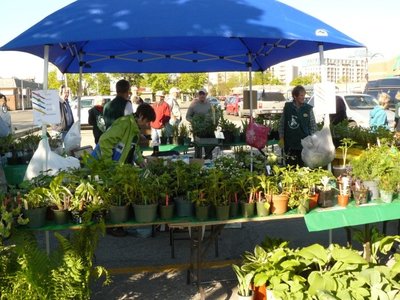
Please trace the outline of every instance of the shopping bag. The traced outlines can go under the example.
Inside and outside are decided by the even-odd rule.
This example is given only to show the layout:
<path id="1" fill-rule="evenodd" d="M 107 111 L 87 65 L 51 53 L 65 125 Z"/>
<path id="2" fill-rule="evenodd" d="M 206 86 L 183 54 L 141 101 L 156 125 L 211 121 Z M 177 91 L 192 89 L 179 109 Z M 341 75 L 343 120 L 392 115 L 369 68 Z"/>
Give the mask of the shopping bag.
<path id="1" fill-rule="evenodd" d="M 66 152 L 68 154 L 73 150 L 80 147 L 81 139 L 80 127 L 80 123 L 79 120 L 75 121 L 65 136 L 64 141 L 64 148 Z"/>
<path id="2" fill-rule="evenodd" d="M 50 175 L 55 175 L 61 170 L 67 170 L 71 168 L 76 169 L 80 169 L 80 163 L 79 159 L 70 156 L 66 157 L 61 156 L 52 151 L 51 151 L 48 140 L 47 138 L 40 141 L 38 147 L 28 165 L 27 170 L 25 174 L 25 179 L 30 180 L 35 177 L 40 175 L 44 171 L 48 171 L 47 174 Z"/>
<path id="3" fill-rule="evenodd" d="M 303 147 L 301 154 L 302 159 L 306 166 L 311 168 L 322 167 L 327 165 L 332 162 L 335 157 L 335 147 L 333 142 L 329 125 L 329 117 L 328 113 L 325 117 L 324 126 L 322 130 L 318 131 L 312 135 L 308 136 L 301 140 L 301 143 Z"/>
<path id="4" fill-rule="evenodd" d="M 255 123 L 252 119 L 250 122 L 246 130 L 246 143 L 250 146 L 251 146 L 260 150 L 264 148 L 266 145 L 268 140 L 268 136 L 270 129 L 270 128 L 260 124 Z"/>

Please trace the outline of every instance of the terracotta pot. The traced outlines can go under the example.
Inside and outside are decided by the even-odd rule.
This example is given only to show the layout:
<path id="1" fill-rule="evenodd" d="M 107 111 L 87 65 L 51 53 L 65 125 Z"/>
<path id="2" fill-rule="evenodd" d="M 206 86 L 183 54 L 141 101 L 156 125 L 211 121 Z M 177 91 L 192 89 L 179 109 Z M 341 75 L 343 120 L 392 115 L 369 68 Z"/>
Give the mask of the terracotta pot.
<path id="1" fill-rule="evenodd" d="M 346 207 L 348 205 L 349 199 L 349 195 L 340 195 L 340 194 L 336 197 L 338 197 L 338 205 L 344 207 Z"/>
<path id="2" fill-rule="evenodd" d="M 319 194 L 317 193 L 313 195 L 310 195 L 309 198 L 309 209 L 313 209 L 313 208 L 317 207 Z"/>
<path id="3" fill-rule="evenodd" d="M 254 286 L 252 287 L 253 293 L 253 299 L 256 300 L 266 300 L 267 298 L 267 293 L 266 284 L 265 284 L 261 286 Z"/>
<path id="4" fill-rule="evenodd" d="M 271 212 L 274 214 L 283 214 L 287 212 L 288 204 L 288 199 L 289 199 L 288 195 L 284 194 L 279 194 L 281 195 L 273 195 L 272 198 L 272 203 Z"/>

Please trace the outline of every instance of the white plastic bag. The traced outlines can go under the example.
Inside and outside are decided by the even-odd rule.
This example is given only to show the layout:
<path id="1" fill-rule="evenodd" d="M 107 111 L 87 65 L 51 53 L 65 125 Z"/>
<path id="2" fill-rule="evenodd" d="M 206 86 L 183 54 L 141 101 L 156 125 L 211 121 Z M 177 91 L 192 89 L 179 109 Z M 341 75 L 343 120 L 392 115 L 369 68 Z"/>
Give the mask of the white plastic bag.
<path id="1" fill-rule="evenodd" d="M 329 117 L 328 113 L 325 117 L 324 125 L 322 129 L 314 134 L 303 139 L 301 141 L 303 148 L 301 155 L 302 159 L 306 166 L 313 168 L 322 167 L 327 165 L 332 162 L 335 157 L 335 146 L 334 146 L 329 126 Z"/>
<path id="2" fill-rule="evenodd" d="M 60 170 L 66 170 L 70 168 L 80 168 L 80 163 L 78 158 L 72 157 L 63 157 L 51 151 L 49 144 L 47 139 L 42 139 L 39 144 L 37 149 L 34 154 L 27 168 L 25 175 L 25 180 L 29 180 L 39 175 L 42 171 L 51 170 L 47 173 L 50 175 L 56 175 Z M 45 158 L 47 153 L 47 159 Z"/>
<path id="3" fill-rule="evenodd" d="M 78 120 L 79 121 L 75 121 L 65 136 L 64 141 L 64 148 L 67 154 L 70 154 L 71 150 L 73 150 L 80 147 L 81 140 L 80 127 L 80 121 Z"/>

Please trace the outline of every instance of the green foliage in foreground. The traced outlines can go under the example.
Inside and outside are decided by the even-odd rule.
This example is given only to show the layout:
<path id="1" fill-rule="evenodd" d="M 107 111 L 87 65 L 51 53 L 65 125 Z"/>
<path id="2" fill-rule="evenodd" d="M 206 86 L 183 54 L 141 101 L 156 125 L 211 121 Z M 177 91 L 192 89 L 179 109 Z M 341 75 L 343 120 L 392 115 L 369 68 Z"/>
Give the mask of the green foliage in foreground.
<path id="1" fill-rule="evenodd" d="M 104 233 L 104 224 L 90 225 L 74 232 L 71 238 L 67 238 L 58 233 L 54 233 L 60 246 L 48 256 L 45 251 L 39 248 L 32 232 L 28 231 L 16 231 L 8 242 L 9 246 L 0 244 L 0 299 L 68 299 L 90 299 L 90 284 L 92 280 L 105 276 L 105 285 L 110 282 L 107 271 L 102 266 L 94 266 L 93 262 L 94 254 L 100 234 Z"/>
<path id="2" fill-rule="evenodd" d="M 400 299 L 400 254 L 393 254 L 393 262 L 391 266 L 369 262 L 361 256 L 358 251 L 336 245 L 330 245 L 327 249 L 317 243 L 303 248 L 295 249 L 290 248 L 287 241 L 271 239 L 267 238 L 261 245 L 257 245 L 253 252 L 246 251 L 243 255 L 243 260 L 241 266 L 233 266 L 236 274 L 240 274 L 240 278 L 244 278 L 248 275 L 252 277 L 251 283 L 257 286 L 265 285 L 273 292 L 275 299 L 384 299 Z M 400 241 L 400 235 L 391 237 L 384 237 L 374 242 L 376 249 L 375 255 L 381 254 L 387 255 L 394 241 Z M 248 287 L 248 283 L 239 279 L 239 287 L 244 284 Z"/>

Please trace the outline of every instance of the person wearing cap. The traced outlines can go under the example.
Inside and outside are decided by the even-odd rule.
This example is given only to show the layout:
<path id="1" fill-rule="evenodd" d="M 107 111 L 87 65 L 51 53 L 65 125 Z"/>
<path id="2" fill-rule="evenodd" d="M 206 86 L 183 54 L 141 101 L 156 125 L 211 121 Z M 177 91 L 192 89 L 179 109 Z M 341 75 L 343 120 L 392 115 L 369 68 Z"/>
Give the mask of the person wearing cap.
<path id="1" fill-rule="evenodd" d="M 114 121 L 122 116 L 131 115 L 133 112 L 132 104 L 130 100 L 130 93 L 131 95 L 130 89 L 131 87 L 129 81 L 123 79 L 116 82 L 116 88 L 117 96 L 111 101 L 107 103 L 104 107 L 103 113 L 105 124 L 107 129 L 111 126 Z"/>
<path id="2" fill-rule="evenodd" d="M 216 115 L 215 110 L 211 103 L 207 99 L 207 90 L 203 88 L 198 91 L 198 98 L 192 102 L 187 111 L 186 120 L 191 124 L 194 116 L 199 115 L 203 115 L 209 117 L 210 121 L 216 123 Z M 214 146 L 204 146 L 205 154 L 204 159 L 210 159 L 212 156 L 212 151 L 214 148 Z M 199 147 L 195 147 L 195 154 L 196 158 L 200 158 L 201 156 Z"/>
<path id="3" fill-rule="evenodd" d="M 207 99 L 207 90 L 203 88 L 201 88 L 198 92 L 198 99 L 192 102 L 187 111 L 186 118 L 187 122 L 191 122 L 194 116 L 197 115 L 207 115 L 212 113 L 213 109 L 213 108 L 211 104 Z"/>
<path id="4" fill-rule="evenodd" d="M 164 101 L 165 97 L 165 95 L 163 91 L 157 91 L 156 94 L 156 100 L 157 100 L 152 106 L 155 112 L 156 116 L 155 120 L 154 121 L 150 123 L 151 129 L 151 134 L 152 146 L 156 146 L 160 144 L 161 131 L 169 121 L 171 115 L 170 108 L 166 101 Z"/>

